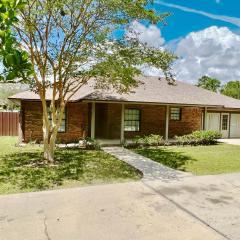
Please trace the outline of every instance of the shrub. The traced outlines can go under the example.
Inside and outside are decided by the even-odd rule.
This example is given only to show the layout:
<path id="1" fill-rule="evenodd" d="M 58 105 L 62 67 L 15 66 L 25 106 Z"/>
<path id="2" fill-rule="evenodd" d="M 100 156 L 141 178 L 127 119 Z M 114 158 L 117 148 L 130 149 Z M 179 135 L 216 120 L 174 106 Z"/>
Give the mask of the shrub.
<path id="1" fill-rule="evenodd" d="M 163 144 L 164 142 L 163 137 L 159 135 L 155 134 L 151 134 L 146 136 L 140 137 L 141 136 L 136 136 L 133 140 L 134 143 L 139 146 L 158 146 Z"/>
<path id="2" fill-rule="evenodd" d="M 84 139 L 84 144 L 86 148 L 86 149 L 91 150 L 100 150 L 101 147 L 99 142 L 97 140 L 87 137 Z"/>
<path id="3" fill-rule="evenodd" d="M 181 136 L 176 136 L 175 139 L 176 139 L 178 144 L 185 145 L 211 145 L 216 144 L 217 140 L 218 139 L 222 137 L 222 134 L 216 131 L 210 130 L 206 130 L 208 131 L 196 131 L 190 134 Z"/>

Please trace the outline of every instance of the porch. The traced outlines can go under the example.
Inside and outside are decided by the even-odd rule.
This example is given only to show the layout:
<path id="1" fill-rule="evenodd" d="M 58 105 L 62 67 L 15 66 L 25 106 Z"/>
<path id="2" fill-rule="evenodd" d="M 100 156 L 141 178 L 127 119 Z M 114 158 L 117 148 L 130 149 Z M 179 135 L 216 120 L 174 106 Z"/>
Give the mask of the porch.
<path id="1" fill-rule="evenodd" d="M 120 143 L 129 142 L 136 136 L 142 136 L 152 134 L 157 134 L 163 136 L 166 141 L 170 141 L 177 135 L 182 135 L 190 133 L 194 131 L 203 129 L 206 124 L 204 115 L 205 115 L 204 107 L 171 105 L 128 103 L 90 102 L 89 131 L 89 136 L 93 139 L 97 139 L 102 145 L 119 145 Z"/>

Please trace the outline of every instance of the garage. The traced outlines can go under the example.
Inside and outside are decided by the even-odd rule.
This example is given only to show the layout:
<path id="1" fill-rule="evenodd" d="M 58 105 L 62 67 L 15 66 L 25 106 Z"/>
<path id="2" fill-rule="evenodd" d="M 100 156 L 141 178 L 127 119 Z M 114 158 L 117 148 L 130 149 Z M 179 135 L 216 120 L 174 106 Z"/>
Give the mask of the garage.
<path id="1" fill-rule="evenodd" d="M 240 136 L 240 114 L 238 113 L 207 113 L 207 129 L 210 130 L 220 131 L 222 133 L 222 137 L 225 138 L 239 138 Z"/>
<path id="2" fill-rule="evenodd" d="M 230 137 L 232 138 L 236 138 L 240 137 L 240 114 L 231 114 L 230 127 Z"/>

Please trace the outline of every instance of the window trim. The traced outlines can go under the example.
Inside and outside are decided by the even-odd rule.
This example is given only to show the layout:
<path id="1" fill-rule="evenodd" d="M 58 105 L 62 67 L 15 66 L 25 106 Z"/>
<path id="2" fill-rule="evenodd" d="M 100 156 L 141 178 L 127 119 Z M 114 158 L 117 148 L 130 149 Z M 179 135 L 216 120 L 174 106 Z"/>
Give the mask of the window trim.
<path id="1" fill-rule="evenodd" d="M 124 111 L 124 132 L 134 132 L 132 133 L 137 132 L 141 132 L 141 110 L 137 108 L 125 108 Z M 125 121 L 131 121 L 129 120 L 125 120 L 125 110 L 137 110 L 139 113 L 139 120 L 135 120 L 133 121 L 138 121 L 139 123 L 139 130 L 125 130 Z"/>
<path id="2" fill-rule="evenodd" d="M 228 131 L 229 129 L 229 122 L 230 118 L 229 120 L 229 114 L 222 114 L 221 119 L 221 131 Z M 224 120 L 227 120 L 226 122 L 226 126 Z M 224 119 L 225 115 L 227 117 Z M 226 129 L 224 128 L 222 127 L 226 127 Z"/>
<path id="3" fill-rule="evenodd" d="M 181 121 L 182 119 L 182 108 L 180 107 L 170 107 L 169 115 L 170 115 L 169 117 L 171 121 Z M 171 117 L 171 109 L 175 109 L 173 108 L 178 109 L 179 109 L 179 119 L 172 119 Z"/>

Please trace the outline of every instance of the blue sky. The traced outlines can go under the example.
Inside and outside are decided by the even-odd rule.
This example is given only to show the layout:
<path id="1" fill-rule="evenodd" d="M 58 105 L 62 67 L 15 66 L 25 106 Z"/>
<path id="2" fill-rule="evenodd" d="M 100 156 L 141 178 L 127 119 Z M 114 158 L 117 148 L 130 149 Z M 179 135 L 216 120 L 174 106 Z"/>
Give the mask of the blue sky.
<path id="1" fill-rule="evenodd" d="M 158 4 L 154 4 L 154 8 L 159 12 L 169 12 L 173 14 L 167 20 L 167 26 L 163 27 L 159 24 L 158 26 L 162 29 L 162 35 L 166 40 L 170 40 L 185 36 L 190 32 L 194 31 L 198 31 L 204 29 L 213 25 L 220 27 L 226 26 L 231 30 L 239 33 L 239 27 L 230 23 L 224 21 L 211 19 L 211 18 L 194 13 L 187 12 L 177 9 L 170 7 L 165 6 Z M 170 1 L 162 1 L 164 2 L 178 5 L 206 12 L 217 15 L 222 15 L 240 18 L 240 0 L 220 0 L 220 2 L 213 0 L 172 0 Z"/>
<path id="2" fill-rule="evenodd" d="M 173 65 L 173 70 L 177 79 L 195 84 L 199 78 L 204 75 L 219 79 L 223 82 L 227 82 L 233 80 L 240 80 L 240 0 L 154 0 L 153 8 L 158 12 L 169 12 L 173 14 L 166 19 L 167 25 L 160 24 L 156 25 L 147 25 L 142 22 L 133 21 L 131 28 L 139 34 L 139 40 L 153 47 L 169 49 L 175 53 L 179 58 Z M 147 75 L 159 75 L 162 73 L 157 69 L 151 69 L 145 68 L 143 72 Z"/>

